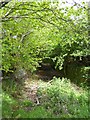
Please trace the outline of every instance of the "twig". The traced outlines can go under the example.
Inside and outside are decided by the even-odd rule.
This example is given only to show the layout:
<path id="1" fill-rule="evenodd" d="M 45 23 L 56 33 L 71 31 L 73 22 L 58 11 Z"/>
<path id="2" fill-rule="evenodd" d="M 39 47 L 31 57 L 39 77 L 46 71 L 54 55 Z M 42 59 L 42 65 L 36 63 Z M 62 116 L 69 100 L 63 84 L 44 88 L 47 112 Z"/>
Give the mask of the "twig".
<path id="1" fill-rule="evenodd" d="M 24 43 L 23 42 L 24 38 L 32 32 L 34 31 L 28 31 L 28 32 L 22 35 L 20 42 Z"/>

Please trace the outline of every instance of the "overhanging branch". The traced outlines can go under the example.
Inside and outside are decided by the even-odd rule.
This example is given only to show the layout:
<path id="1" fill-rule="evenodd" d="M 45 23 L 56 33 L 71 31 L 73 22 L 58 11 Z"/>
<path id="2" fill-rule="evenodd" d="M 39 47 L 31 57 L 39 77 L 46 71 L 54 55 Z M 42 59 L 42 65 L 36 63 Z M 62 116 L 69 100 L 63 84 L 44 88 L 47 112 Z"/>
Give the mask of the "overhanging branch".
<path id="1" fill-rule="evenodd" d="M 2 0 L 4 1 L 0 1 L 0 10 L 2 7 L 6 7 L 4 6 L 9 3 L 11 0 Z"/>

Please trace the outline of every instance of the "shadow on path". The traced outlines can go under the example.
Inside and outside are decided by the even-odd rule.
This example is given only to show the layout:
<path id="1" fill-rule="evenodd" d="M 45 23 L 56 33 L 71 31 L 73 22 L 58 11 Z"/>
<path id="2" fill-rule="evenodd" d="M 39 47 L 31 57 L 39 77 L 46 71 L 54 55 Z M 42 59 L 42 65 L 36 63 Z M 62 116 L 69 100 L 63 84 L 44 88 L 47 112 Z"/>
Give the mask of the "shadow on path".
<path id="1" fill-rule="evenodd" d="M 56 70 L 52 67 L 50 63 L 42 63 L 40 69 L 39 67 L 37 71 L 36 72 L 37 77 L 38 75 L 38 79 L 42 79 L 42 80 L 47 82 L 48 81 L 52 79 L 53 79 L 54 76 L 58 77 L 62 77 L 63 75 L 63 73 L 61 71 L 57 70 Z"/>

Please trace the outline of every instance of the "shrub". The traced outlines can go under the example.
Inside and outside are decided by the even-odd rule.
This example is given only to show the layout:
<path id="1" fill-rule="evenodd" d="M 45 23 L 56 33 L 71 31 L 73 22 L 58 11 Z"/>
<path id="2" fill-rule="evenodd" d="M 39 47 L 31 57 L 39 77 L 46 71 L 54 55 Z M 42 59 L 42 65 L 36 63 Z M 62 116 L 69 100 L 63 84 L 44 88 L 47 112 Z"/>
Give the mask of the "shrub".
<path id="1" fill-rule="evenodd" d="M 89 113 L 88 108 L 88 91 L 84 90 L 81 88 L 70 82 L 70 80 L 66 78 L 61 78 L 63 79 L 57 78 L 53 78 L 53 79 L 46 87 L 42 86 L 41 85 L 38 92 L 40 97 L 40 92 L 42 97 L 41 100 L 42 102 L 40 103 L 44 104 L 45 108 L 53 114 L 54 114 L 58 117 L 67 117 L 65 118 L 71 117 L 80 118 L 78 117 L 83 118 L 84 118 L 88 117 Z"/>

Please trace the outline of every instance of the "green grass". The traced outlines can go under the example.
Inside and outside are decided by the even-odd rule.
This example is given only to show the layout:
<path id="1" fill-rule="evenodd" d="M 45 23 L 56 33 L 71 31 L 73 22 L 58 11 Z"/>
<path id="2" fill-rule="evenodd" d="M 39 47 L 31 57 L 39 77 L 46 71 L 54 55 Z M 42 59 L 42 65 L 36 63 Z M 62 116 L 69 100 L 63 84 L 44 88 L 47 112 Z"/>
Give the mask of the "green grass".
<path id="1" fill-rule="evenodd" d="M 18 93 L 20 93 L 20 91 L 22 87 L 22 86 L 17 84 L 15 81 L 11 81 L 11 82 L 10 84 L 10 80 L 6 80 L 4 81 L 3 82 L 3 87 L 2 85 L 3 90 L 2 95 L 2 117 L 5 118 L 46 118 L 51 117 L 51 114 L 47 112 L 47 110 L 42 106 L 38 106 L 34 103 L 29 100 L 24 99 L 20 100 L 19 98 L 22 98 L 20 97 L 21 93 L 18 97 Z"/>
<path id="2" fill-rule="evenodd" d="M 63 78 L 62 79 L 58 78 L 52 78 L 54 79 L 48 82 L 44 82 L 40 80 L 39 81 L 39 86 L 37 96 L 38 94 L 39 102 L 40 102 L 39 106 L 29 100 L 25 99 L 27 100 L 22 99 L 21 101 L 18 96 L 18 94 L 16 97 L 12 95 L 21 91 L 18 90 L 21 90 L 19 85 L 18 86 L 14 81 L 12 85 L 13 87 L 11 92 L 11 89 L 9 81 L 4 81 L 3 84 L 3 92 L 2 96 L 3 96 L 2 114 L 3 118 L 88 118 L 89 114 L 88 107 L 88 89 L 86 88 L 79 87 L 72 83 L 71 83 L 69 79 Z M 6 85 L 8 86 L 5 86 Z"/>
<path id="3" fill-rule="evenodd" d="M 25 101 L 19 102 L 21 101 L 16 100 L 4 92 L 3 93 L 3 98 L 2 113 L 2 117 L 5 118 L 46 118 L 51 117 L 51 114 L 47 112 L 47 110 L 42 106 L 32 106 L 33 104 L 32 105 L 31 101 Z M 30 110 L 29 110 L 31 106 L 32 109 Z"/>

